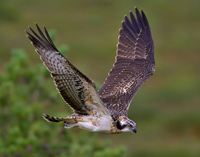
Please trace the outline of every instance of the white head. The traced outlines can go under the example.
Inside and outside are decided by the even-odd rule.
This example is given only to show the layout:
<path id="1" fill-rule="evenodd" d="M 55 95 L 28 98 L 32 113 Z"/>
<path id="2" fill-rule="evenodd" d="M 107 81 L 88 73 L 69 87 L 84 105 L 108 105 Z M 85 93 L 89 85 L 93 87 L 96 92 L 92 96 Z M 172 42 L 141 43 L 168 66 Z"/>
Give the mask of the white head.
<path id="1" fill-rule="evenodd" d="M 137 130 L 136 127 L 136 123 L 124 116 L 120 116 L 117 122 L 117 128 L 123 132 L 135 132 L 136 134 Z"/>

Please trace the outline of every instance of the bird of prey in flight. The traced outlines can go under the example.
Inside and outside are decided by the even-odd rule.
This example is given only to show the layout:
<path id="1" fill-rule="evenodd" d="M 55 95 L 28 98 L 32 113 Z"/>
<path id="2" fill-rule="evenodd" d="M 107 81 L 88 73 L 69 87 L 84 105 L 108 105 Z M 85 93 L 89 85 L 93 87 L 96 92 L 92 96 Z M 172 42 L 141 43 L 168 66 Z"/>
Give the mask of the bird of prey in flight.
<path id="1" fill-rule="evenodd" d="M 96 89 L 95 83 L 81 72 L 60 53 L 51 39 L 46 28 L 44 26 L 44 34 L 36 23 L 38 34 L 31 27 L 30 29 L 32 33 L 26 32 L 28 37 L 35 48 L 41 59 L 53 78 L 57 89 L 66 103 L 71 107 L 74 112 L 72 115 L 64 118 L 56 117 L 45 114 L 43 116 L 44 119 L 50 122 L 64 122 L 64 128 L 70 128 L 77 127 L 96 132 L 102 132 L 111 134 L 125 132 L 137 132 L 135 122 L 129 119 L 127 113 L 131 102 L 135 94 L 144 82 L 152 76 L 155 70 L 154 49 L 154 45 L 148 21 L 143 11 L 139 12 L 137 8 L 135 8 L 136 17 L 130 10 L 130 19 L 126 15 L 124 20 L 122 23 L 122 27 L 119 31 L 116 59 L 112 69 L 109 73 L 107 78 L 99 90 Z"/>

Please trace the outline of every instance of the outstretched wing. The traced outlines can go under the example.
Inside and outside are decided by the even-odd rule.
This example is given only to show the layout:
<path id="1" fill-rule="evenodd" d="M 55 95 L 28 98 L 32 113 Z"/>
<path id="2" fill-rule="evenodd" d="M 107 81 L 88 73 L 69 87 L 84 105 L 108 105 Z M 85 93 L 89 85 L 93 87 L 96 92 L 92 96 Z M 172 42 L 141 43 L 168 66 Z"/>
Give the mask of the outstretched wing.
<path id="1" fill-rule="evenodd" d="M 51 74 L 51 75 L 54 79 L 55 85 L 56 85 L 58 90 L 63 98 L 70 106 L 76 113 L 87 115 L 88 114 L 93 114 L 92 112 L 95 110 L 102 111 L 107 110 L 104 106 L 99 96 L 95 86 L 94 82 L 87 77 L 83 74 L 66 59 L 57 49 L 51 39 L 45 27 L 44 28 L 45 32 L 45 36 L 43 33 L 36 23 L 36 25 L 39 33 L 38 35 L 34 30 L 30 28 L 31 32 L 32 30 L 33 35 L 26 31 L 28 35 L 28 37 L 31 41 L 44 64 Z"/>
<path id="2" fill-rule="evenodd" d="M 122 30 L 120 28 L 117 48 L 117 52 L 116 61 L 107 78 L 102 86 L 99 91 L 100 97 L 112 115 L 120 116 L 121 115 L 126 115 L 132 99 L 137 91 L 144 82 L 152 76 L 155 70 L 154 51 L 154 47 L 153 40 L 151 34 L 149 25 L 146 17 L 143 11 L 139 12 L 137 8 L 134 10 L 136 11 L 137 21 L 132 12 L 130 12 L 130 16 L 131 22 L 126 15 L 125 17 L 125 21 L 122 22 Z"/>

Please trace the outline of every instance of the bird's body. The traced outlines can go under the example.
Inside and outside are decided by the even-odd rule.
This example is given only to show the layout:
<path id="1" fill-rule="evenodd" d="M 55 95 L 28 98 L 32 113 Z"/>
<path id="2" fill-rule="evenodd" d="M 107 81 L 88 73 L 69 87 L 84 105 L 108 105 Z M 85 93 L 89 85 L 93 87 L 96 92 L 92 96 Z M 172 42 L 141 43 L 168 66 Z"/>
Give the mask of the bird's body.
<path id="1" fill-rule="evenodd" d="M 131 22 L 126 15 L 125 20 L 122 24 L 122 29 L 120 29 L 120 35 L 118 39 L 116 62 L 115 63 L 102 87 L 97 92 L 94 82 L 82 73 L 75 67 L 58 51 L 45 28 L 45 36 L 36 23 L 39 35 L 30 28 L 34 36 L 27 31 L 28 37 L 36 48 L 36 50 L 44 64 L 50 72 L 58 90 L 65 102 L 72 108 L 75 113 L 65 118 L 62 118 L 51 116 L 44 114 L 44 119 L 51 122 L 57 122 L 64 121 L 64 128 L 70 128 L 77 127 L 96 132 L 112 133 L 129 132 L 136 132 L 136 123 L 129 119 L 127 116 L 128 109 L 135 94 L 140 87 L 146 80 L 152 76 L 155 70 L 154 49 L 153 39 L 152 39 L 149 25 L 146 17 L 142 10 L 141 15 L 136 7 L 136 12 L 137 20 L 131 11 L 130 16 Z"/>
<path id="2" fill-rule="evenodd" d="M 118 133 L 120 131 L 118 130 L 114 130 L 113 126 L 114 122 L 111 116 L 109 115 L 86 115 L 88 116 L 82 115 L 74 114 L 65 118 L 53 117 L 54 116 L 44 115 L 45 119 L 51 122 L 55 122 L 55 120 L 60 121 L 64 121 L 64 127 L 67 128 L 80 127 L 78 128 L 84 129 L 95 132 L 99 132 L 110 133 L 110 132 L 114 133 Z"/>

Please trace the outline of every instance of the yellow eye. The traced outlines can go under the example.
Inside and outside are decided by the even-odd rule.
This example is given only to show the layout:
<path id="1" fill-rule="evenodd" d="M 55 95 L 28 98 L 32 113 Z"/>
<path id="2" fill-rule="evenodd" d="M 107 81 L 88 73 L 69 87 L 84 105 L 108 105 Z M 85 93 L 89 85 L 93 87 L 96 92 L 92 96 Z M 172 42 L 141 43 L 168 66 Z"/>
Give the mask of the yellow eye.
<path id="1" fill-rule="evenodd" d="M 128 127 L 130 127 L 129 123 L 127 126 Z"/>

